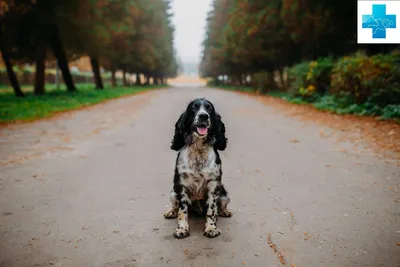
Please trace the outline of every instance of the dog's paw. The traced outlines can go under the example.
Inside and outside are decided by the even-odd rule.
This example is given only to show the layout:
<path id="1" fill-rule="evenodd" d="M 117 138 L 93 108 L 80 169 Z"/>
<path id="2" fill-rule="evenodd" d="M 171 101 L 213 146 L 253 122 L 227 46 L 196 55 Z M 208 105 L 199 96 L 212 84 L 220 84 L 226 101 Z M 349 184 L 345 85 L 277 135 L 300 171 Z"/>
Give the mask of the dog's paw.
<path id="1" fill-rule="evenodd" d="M 173 235 L 177 238 L 180 239 L 187 237 L 190 235 L 189 230 L 187 228 L 179 227 L 175 230 L 175 231 Z"/>
<path id="2" fill-rule="evenodd" d="M 164 213 L 164 217 L 167 219 L 173 219 L 178 217 L 178 212 L 176 210 L 170 209 L 172 210 L 169 210 Z"/>
<path id="3" fill-rule="evenodd" d="M 204 235 L 210 238 L 213 238 L 218 236 L 222 233 L 221 232 L 217 227 L 213 225 L 208 225 L 210 226 L 207 226 L 204 232 Z"/>
<path id="4" fill-rule="evenodd" d="M 219 212 L 219 216 L 224 217 L 232 217 L 233 213 L 226 209 L 224 210 L 223 210 Z"/>

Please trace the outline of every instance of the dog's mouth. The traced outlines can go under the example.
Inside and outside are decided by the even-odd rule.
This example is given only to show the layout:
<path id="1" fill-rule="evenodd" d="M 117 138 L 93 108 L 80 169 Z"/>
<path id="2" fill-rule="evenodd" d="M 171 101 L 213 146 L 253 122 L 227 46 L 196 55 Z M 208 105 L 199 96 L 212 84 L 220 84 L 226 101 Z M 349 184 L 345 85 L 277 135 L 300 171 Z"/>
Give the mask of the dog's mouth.
<path id="1" fill-rule="evenodd" d="M 205 136 L 208 132 L 209 128 L 207 125 L 203 124 L 196 127 L 196 129 L 197 133 L 201 136 Z"/>

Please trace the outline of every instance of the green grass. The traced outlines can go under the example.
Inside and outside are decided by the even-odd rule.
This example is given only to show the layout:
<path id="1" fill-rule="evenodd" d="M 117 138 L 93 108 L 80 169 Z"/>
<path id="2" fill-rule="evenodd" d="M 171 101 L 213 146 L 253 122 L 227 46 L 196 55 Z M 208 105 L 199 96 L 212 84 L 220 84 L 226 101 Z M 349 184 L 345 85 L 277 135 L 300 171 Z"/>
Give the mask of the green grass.
<path id="1" fill-rule="evenodd" d="M 239 86 L 223 85 L 220 85 L 216 86 L 209 86 L 211 87 L 218 88 L 226 90 L 236 91 L 249 92 L 255 92 L 253 88 L 244 86 Z"/>
<path id="2" fill-rule="evenodd" d="M 78 92 L 67 92 L 63 86 L 58 90 L 55 89 L 53 85 L 46 88 L 47 94 L 43 96 L 36 96 L 32 94 L 31 90 L 23 90 L 26 92 L 26 96 L 22 98 L 15 97 L 13 93 L 9 90 L 0 90 L 0 122 L 5 123 L 9 123 L 19 121 L 31 121 L 37 119 L 48 117 L 58 112 L 66 111 L 75 109 L 96 104 L 107 100 L 129 95 L 152 89 L 161 88 L 161 86 L 133 87 L 129 87 L 107 88 L 103 90 L 95 90 L 92 85 L 78 85 Z"/>

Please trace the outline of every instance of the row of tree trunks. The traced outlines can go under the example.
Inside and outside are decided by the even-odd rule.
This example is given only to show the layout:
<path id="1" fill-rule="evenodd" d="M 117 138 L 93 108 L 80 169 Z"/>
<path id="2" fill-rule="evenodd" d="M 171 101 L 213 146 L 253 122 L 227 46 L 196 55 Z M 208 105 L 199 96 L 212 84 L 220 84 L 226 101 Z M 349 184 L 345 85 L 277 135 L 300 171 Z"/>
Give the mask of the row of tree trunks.
<path id="1" fill-rule="evenodd" d="M 41 95 L 45 94 L 45 66 L 47 45 L 49 44 L 57 60 L 57 64 L 61 71 L 68 91 L 77 91 L 69 68 L 67 59 L 63 45 L 59 35 L 58 28 L 55 26 L 48 40 L 45 33 L 46 28 L 41 18 L 37 19 L 37 31 L 35 37 L 36 45 L 35 60 L 36 67 L 34 87 L 34 95 Z M 2 28 L 0 24 L 0 51 L 5 64 L 10 83 L 16 96 L 23 97 L 24 95 L 15 72 L 14 72 L 12 63 L 6 43 L 3 39 Z M 102 83 L 100 82 L 98 87 L 102 87 Z M 101 79 L 99 70 L 98 75 Z"/>

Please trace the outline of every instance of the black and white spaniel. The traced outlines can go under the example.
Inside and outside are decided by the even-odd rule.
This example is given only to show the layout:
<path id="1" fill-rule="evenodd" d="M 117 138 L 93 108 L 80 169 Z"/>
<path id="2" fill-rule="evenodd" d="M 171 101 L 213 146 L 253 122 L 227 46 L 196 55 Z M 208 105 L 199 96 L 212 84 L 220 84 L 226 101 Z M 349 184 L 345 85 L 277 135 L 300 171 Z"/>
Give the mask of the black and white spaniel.
<path id="1" fill-rule="evenodd" d="M 171 147 L 172 150 L 178 151 L 175 167 L 173 186 L 170 197 L 171 209 L 164 213 L 164 217 L 170 219 L 178 217 L 178 227 L 173 234 L 177 238 L 184 238 L 190 235 L 189 229 L 188 218 L 189 209 L 194 210 L 199 214 L 206 215 L 206 222 L 204 235 L 211 238 L 218 236 L 221 232 L 217 227 L 217 216 L 227 217 L 231 217 L 232 213 L 226 208 L 230 200 L 226 191 L 221 181 L 222 176 L 221 161 L 218 150 L 223 151 L 227 145 L 227 139 L 225 136 L 225 126 L 221 119 L 221 116 L 216 112 L 212 103 L 204 98 L 197 98 L 188 105 L 185 112 L 182 113 L 175 125 L 175 131 Z"/>

